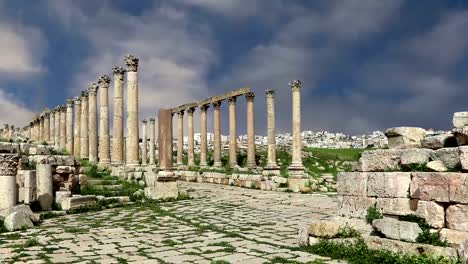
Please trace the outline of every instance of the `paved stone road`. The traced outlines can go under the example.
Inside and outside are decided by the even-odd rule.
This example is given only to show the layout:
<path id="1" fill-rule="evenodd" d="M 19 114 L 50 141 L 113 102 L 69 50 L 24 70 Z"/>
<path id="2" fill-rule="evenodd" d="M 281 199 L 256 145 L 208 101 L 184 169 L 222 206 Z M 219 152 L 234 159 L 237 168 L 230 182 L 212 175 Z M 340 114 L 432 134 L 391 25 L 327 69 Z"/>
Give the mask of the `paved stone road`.
<path id="1" fill-rule="evenodd" d="M 297 246 L 298 225 L 335 213 L 336 203 L 334 198 L 317 194 L 297 194 L 262 191 L 219 185 L 180 182 L 181 188 L 186 190 L 196 199 L 166 203 L 158 207 L 115 208 L 99 212 L 65 216 L 44 221 L 39 227 L 25 231 L 0 235 L 0 263 L 185 263 L 268 263 L 279 258 L 296 261 L 300 263 L 341 263 L 336 261 L 287 248 Z"/>

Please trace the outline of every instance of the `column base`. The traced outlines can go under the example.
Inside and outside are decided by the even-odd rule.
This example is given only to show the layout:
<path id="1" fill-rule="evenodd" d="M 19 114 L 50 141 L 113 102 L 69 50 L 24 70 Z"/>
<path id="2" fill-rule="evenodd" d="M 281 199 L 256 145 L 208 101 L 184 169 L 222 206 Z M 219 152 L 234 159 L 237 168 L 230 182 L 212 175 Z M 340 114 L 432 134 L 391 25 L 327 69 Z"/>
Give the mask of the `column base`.
<path id="1" fill-rule="evenodd" d="M 303 163 L 293 162 L 288 168 L 289 177 L 298 178 L 303 178 L 306 176 L 304 172 L 304 166 L 301 164 Z"/>
<path id="2" fill-rule="evenodd" d="M 113 166 L 119 166 L 124 165 L 124 162 L 122 161 L 112 161 L 111 164 Z"/>
<path id="3" fill-rule="evenodd" d="M 213 166 L 211 167 L 218 168 L 222 167 L 222 162 L 214 162 Z"/>
<path id="4" fill-rule="evenodd" d="M 280 176 L 281 174 L 281 172 L 278 166 L 278 168 L 266 168 L 266 166 L 262 172 L 262 175 L 265 176 Z"/>
<path id="5" fill-rule="evenodd" d="M 201 167 L 199 168 L 207 168 L 208 166 L 209 165 L 205 162 L 202 163 L 202 161 L 199 166 Z"/>
<path id="6" fill-rule="evenodd" d="M 151 199 L 159 200 L 164 199 L 175 199 L 179 196 L 177 182 L 176 183 L 177 178 L 173 171 L 159 171 L 156 178 L 152 180 L 149 184 L 145 189 L 145 196 Z"/>
<path id="7" fill-rule="evenodd" d="M 305 187 L 308 187 L 310 183 L 309 179 L 305 178 L 297 177 L 291 177 L 291 174 L 290 177 L 288 179 L 288 189 L 293 192 L 299 192 L 305 189 Z"/>
<path id="8" fill-rule="evenodd" d="M 249 162 L 246 164 L 247 168 L 252 169 L 256 169 L 257 168 L 257 164 L 254 162 L 250 162 L 249 164 Z"/>
<path id="9" fill-rule="evenodd" d="M 138 162 L 127 162 L 125 165 L 129 167 L 139 167 L 140 165 L 140 163 Z"/>

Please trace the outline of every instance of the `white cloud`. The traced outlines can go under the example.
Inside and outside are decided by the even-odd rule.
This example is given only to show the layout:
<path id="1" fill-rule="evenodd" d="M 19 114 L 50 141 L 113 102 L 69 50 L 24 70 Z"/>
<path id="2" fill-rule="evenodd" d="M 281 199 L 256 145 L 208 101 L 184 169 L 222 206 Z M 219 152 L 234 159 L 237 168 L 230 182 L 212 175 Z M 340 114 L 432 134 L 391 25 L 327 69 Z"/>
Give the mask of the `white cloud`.
<path id="1" fill-rule="evenodd" d="M 28 124 L 34 115 L 34 112 L 21 102 L 17 101 L 13 94 L 7 94 L 4 90 L 0 89 L 0 113 L 4 113 L 0 117 L 0 124 L 6 124 L 15 125 L 15 127 L 22 127 Z"/>

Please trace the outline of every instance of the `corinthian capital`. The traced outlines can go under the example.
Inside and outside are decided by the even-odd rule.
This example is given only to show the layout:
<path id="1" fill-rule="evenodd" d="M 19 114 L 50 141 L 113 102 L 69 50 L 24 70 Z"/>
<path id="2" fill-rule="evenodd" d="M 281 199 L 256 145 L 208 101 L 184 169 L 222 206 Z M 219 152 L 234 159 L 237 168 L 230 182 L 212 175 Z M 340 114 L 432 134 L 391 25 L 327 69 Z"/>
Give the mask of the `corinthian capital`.
<path id="1" fill-rule="evenodd" d="M 82 91 L 81 94 L 82 99 L 83 98 L 87 98 L 88 96 L 88 91 Z"/>
<path id="2" fill-rule="evenodd" d="M 289 84 L 291 88 L 294 92 L 294 90 L 300 90 L 302 88 L 302 84 L 299 80 L 295 80 L 289 83 Z"/>
<path id="3" fill-rule="evenodd" d="M 91 96 L 97 96 L 98 87 L 99 87 L 96 83 L 92 83 L 88 88 L 88 94 Z"/>
<path id="4" fill-rule="evenodd" d="M 16 176 L 17 174 L 19 160 L 20 156 L 13 154 L 0 154 L 0 175 L 5 176 Z"/>
<path id="5" fill-rule="evenodd" d="M 77 96 L 78 97 L 74 97 L 74 99 L 73 99 L 75 104 L 78 105 L 81 103 L 81 97 Z"/>
<path id="6" fill-rule="evenodd" d="M 71 98 L 67 99 L 67 105 L 68 107 L 73 106 L 74 102 L 75 101 Z"/>
<path id="7" fill-rule="evenodd" d="M 139 59 L 137 58 L 133 55 L 130 54 L 125 57 L 125 63 L 127 67 L 127 71 L 132 72 L 136 72 L 138 69 Z"/>
<path id="8" fill-rule="evenodd" d="M 267 97 L 273 97 L 275 94 L 275 90 L 271 89 L 267 89 L 269 90 L 266 90 L 266 93 Z"/>
<path id="9" fill-rule="evenodd" d="M 250 93 L 246 93 L 245 96 L 247 101 L 253 101 L 255 97 L 255 94 L 252 92 L 248 92 Z"/>
<path id="10" fill-rule="evenodd" d="M 100 78 L 99 76 L 98 83 L 101 87 L 101 85 L 106 85 L 108 86 L 111 80 L 109 76 L 107 75 L 102 75 Z"/>

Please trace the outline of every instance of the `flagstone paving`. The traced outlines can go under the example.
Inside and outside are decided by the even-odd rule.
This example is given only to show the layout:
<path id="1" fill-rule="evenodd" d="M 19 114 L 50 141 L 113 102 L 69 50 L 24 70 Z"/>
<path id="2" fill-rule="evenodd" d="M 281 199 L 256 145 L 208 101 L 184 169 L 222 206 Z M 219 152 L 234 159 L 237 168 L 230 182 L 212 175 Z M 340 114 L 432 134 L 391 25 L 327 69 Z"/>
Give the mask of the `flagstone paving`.
<path id="1" fill-rule="evenodd" d="M 335 197 L 318 194 L 299 194 L 263 191 L 221 185 L 180 182 L 181 189 L 186 191 L 195 199 L 164 203 L 159 206 L 138 206 L 110 209 L 98 212 L 71 215 L 45 220 L 39 227 L 13 233 L 0 234 L 0 263 L 209 263 L 269 263 L 280 258 L 305 263 L 343 263 L 290 248 L 298 246 L 297 238 L 299 225 L 331 215 L 335 212 L 336 202 Z"/>

